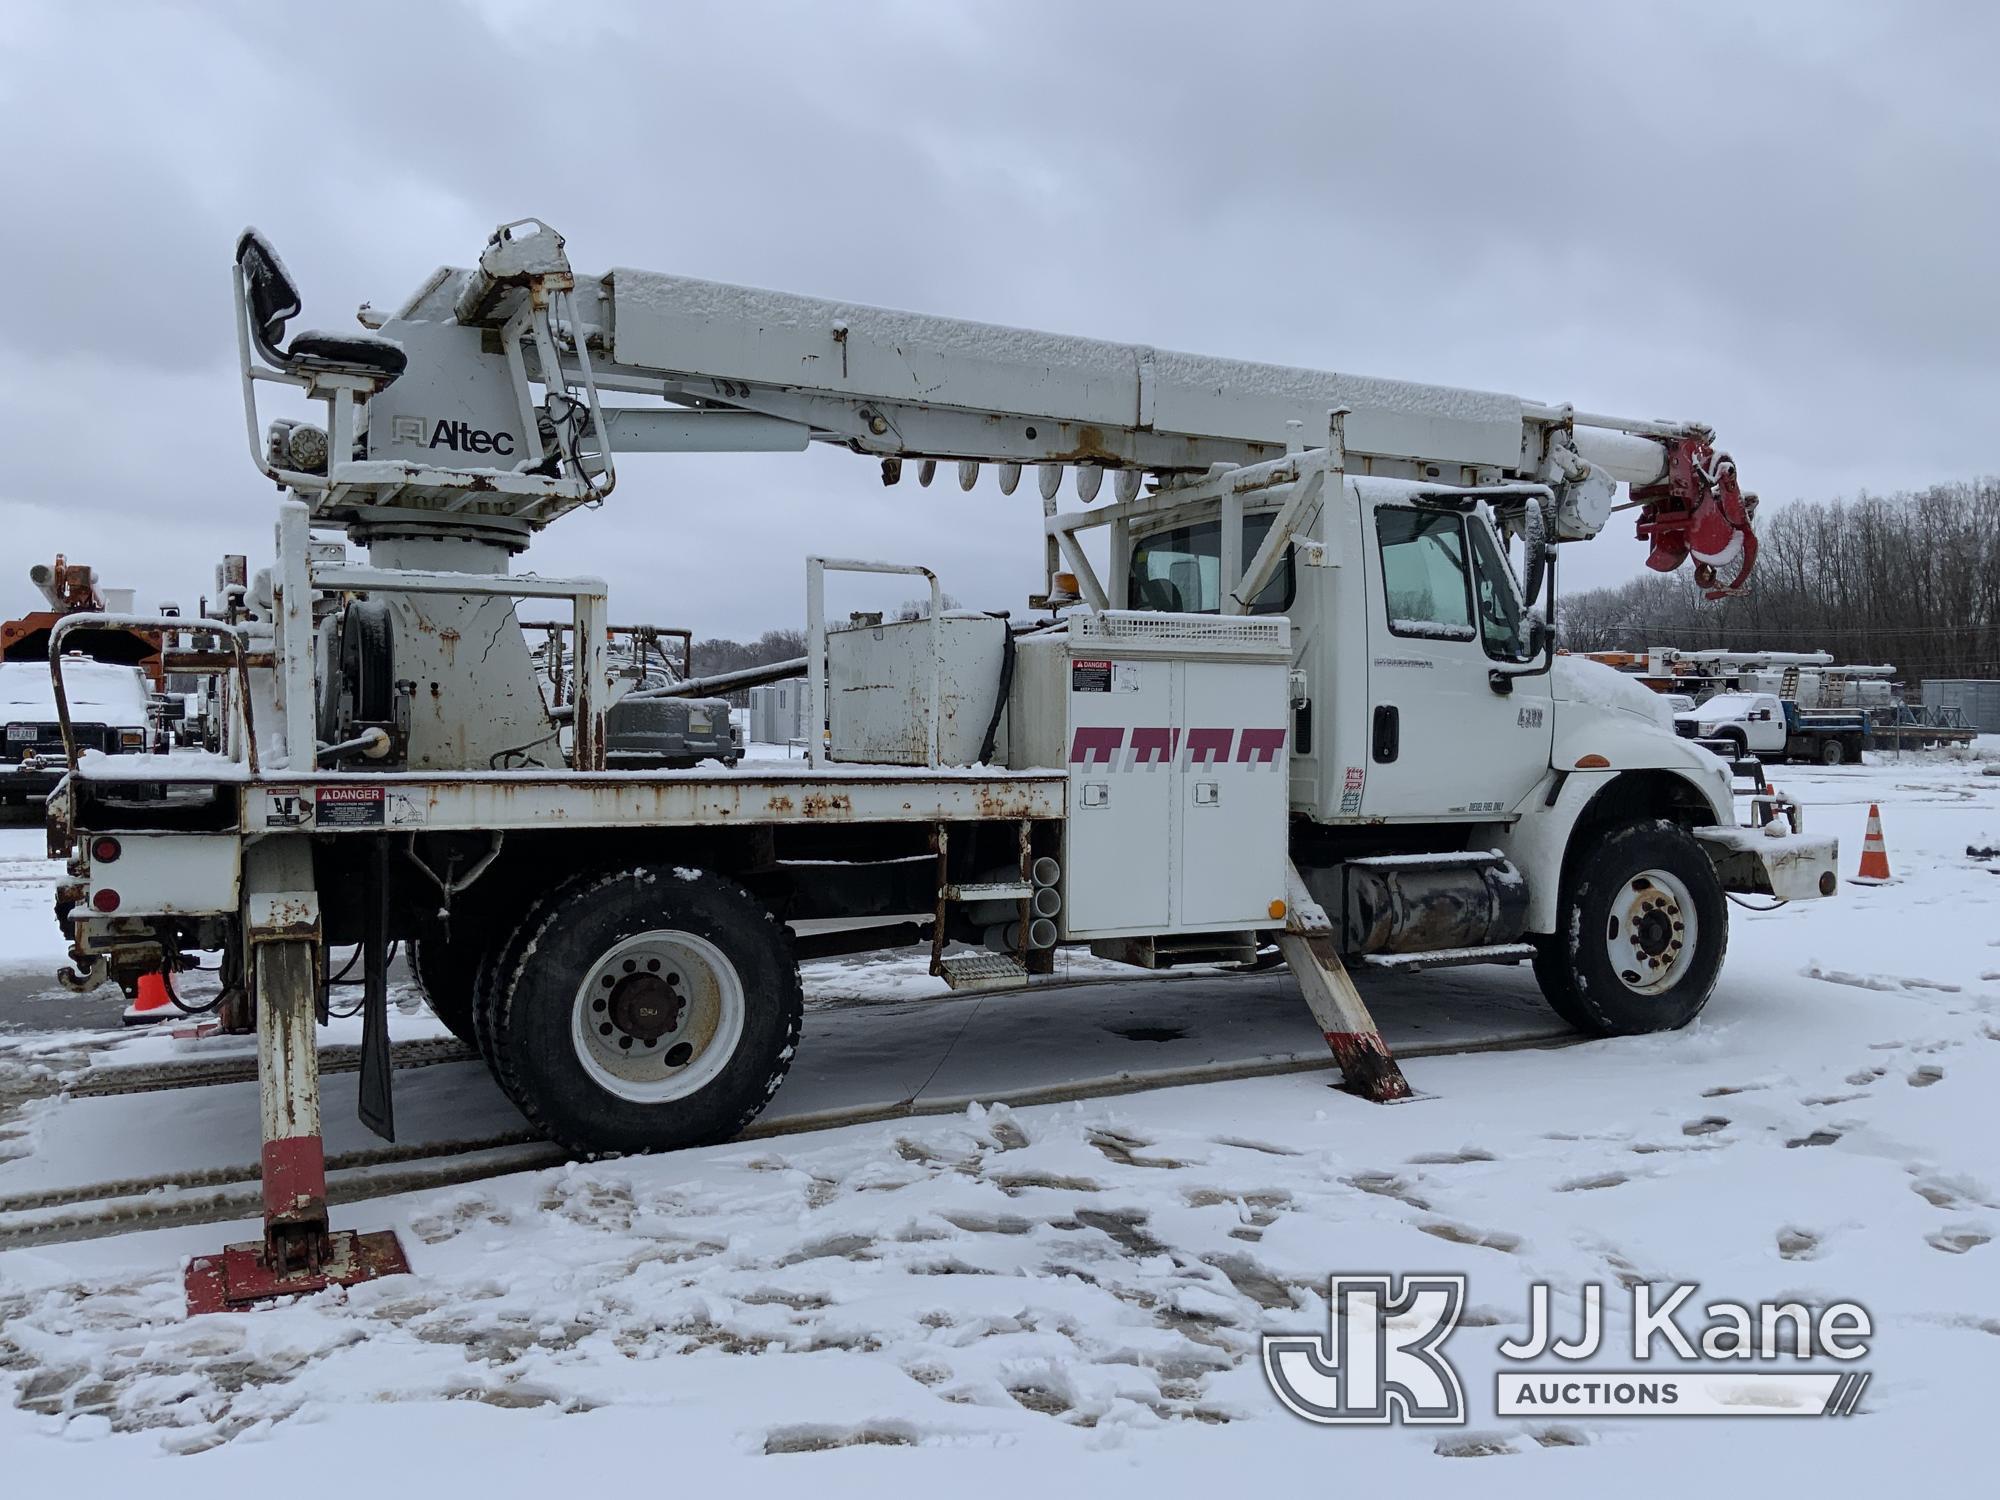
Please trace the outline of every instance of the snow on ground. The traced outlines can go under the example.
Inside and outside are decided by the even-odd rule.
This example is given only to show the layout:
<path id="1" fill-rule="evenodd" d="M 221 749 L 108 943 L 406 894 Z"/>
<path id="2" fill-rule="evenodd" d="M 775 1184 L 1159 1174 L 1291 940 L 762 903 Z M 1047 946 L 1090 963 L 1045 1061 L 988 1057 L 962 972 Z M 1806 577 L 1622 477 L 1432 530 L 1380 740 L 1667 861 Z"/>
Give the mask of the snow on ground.
<path id="1" fill-rule="evenodd" d="M 53 888 L 63 865 L 46 857 L 46 836 L 41 826 L 0 826 L 0 975 L 31 969 L 47 976 L 63 963 L 67 945 L 55 923 L 52 910 Z"/>
<path id="2" fill-rule="evenodd" d="M 1881 803 L 1895 881 L 1768 913 L 1735 911 L 1730 960 L 1711 1007 L 1685 1032 L 1551 1050 L 1421 1059 L 1407 1070 L 1426 1100 L 1390 1109 L 1360 1103 L 1312 1073 L 833 1130 L 646 1159 L 583 1164 L 336 1209 L 338 1223 L 401 1232 L 416 1274 L 252 1314 L 183 1318 L 179 1261 L 253 1229 L 187 1228 L 0 1255 L 0 1443 L 11 1488 L 180 1494 L 314 1478 L 520 1496 L 645 1477 L 745 1491 L 1213 1492 L 1274 1477 L 1304 1486 L 1402 1481 L 1429 1492 L 1656 1494 L 1726 1474 L 1736 1488 L 1836 1494 L 1984 1471 L 1988 1394 L 2000 1372 L 2000 861 L 1965 854 L 2000 842 L 2000 780 L 1950 756 L 1776 777 L 1854 862 L 1869 801 Z M 1862 1411 L 1848 1420 L 1496 1420 L 1497 1342 L 1523 1332 L 1530 1282 L 1555 1285 L 1559 1327 L 1574 1328 L 1577 1287 L 1606 1284 L 1612 1368 L 1625 1368 L 1623 1285 L 1700 1280 L 1704 1297 L 1863 1302 L 1875 1317 Z M 1259 1374 L 1259 1335 L 1325 1330 L 1325 1278 L 1334 1271 L 1465 1272 L 1472 1311 L 1448 1344 L 1472 1407 L 1468 1427 L 1323 1430 L 1282 1412 Z M 1469 971 L 1460 982 L 1514 989 L 1520 973 Z"/>

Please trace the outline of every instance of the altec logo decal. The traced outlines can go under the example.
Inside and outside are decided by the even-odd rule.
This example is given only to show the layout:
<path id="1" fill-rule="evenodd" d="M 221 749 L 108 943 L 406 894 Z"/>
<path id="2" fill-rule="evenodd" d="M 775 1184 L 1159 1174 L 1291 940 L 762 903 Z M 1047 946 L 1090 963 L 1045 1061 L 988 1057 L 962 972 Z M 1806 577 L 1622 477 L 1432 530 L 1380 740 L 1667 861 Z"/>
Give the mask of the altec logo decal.
<path id="1" fill-rule="evenodd" d="M 1120 770 L 1170 765 L 1183 749 L 1188 765 L 1210 766 L 1231 763 L 1233 747 L 1235 763 L 1253 766 L 1275 767 L 1286 742 L 1287 730 L 1283 728 L 1189 728 L 1184 737 L 1178 728 L 1158 726 L 1133 727 L 1100 726 L 1075 729 L 1069 758 L 1072 765 L 1098 765 Z"/>
<path id="2" fill-rule="evenodd" d="M 494 454 L 511 457 L 516 451 L 516 441 L 512 432 L 491 432 L 476 428 L 464 421 L 435 420 L 416 416 L 397 416 L 392 421 L 392 438 L 395 443 L 463 453 Z"/>

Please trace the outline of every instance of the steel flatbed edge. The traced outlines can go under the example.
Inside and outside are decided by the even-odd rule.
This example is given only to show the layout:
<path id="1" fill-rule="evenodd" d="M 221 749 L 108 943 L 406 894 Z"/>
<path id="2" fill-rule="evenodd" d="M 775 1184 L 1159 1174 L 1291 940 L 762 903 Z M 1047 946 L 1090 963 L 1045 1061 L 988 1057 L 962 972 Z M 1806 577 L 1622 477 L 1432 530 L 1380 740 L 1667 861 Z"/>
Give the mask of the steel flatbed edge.
<path id="1" fill-rule="evenodd" d="M 138 786 L 227 788 L 240 795 L 238 830 L 248 835 L 287 829 L 325 834 L 389 830 L 494 831 L 533 827 L 701 827 L 795 824 L 922 823 L 1061 819 L 1066 812 L 1066 776 L 1060 771 L 829 766 L 786 770 L 394 772 L 247 773 L 241 765 L 174 765 L 171 756 L 156 768 L 118 767 L 112 775 L 87 764 L 77 773 L 81 791 L 108 794 Z"/>

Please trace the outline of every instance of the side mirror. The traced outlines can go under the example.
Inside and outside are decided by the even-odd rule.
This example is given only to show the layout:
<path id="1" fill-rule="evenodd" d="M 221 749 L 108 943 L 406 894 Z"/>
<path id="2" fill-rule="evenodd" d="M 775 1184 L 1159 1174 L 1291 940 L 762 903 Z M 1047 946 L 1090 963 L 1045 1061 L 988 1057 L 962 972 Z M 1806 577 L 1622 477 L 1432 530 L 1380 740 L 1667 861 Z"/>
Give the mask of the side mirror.
<path id="1" fill-rule="evenodd" d="M 1541 615 L 1528 615 L 1527 620 L 1527 654 L 1530 659 L 1540 656 L 1549 644 L 1552 632 L 1548 623 Z"/>
<path id="2" fill-rule="evenodd" d="M 1531 497 L 1526 500 L 1522 520 L 1522 533 L 1524 552 L 1519 580 L 1524 604 L 1532 606 L 1540 596 L 1547 572 L 1553 545 L 1542 503 L 1538 498 Z"/>

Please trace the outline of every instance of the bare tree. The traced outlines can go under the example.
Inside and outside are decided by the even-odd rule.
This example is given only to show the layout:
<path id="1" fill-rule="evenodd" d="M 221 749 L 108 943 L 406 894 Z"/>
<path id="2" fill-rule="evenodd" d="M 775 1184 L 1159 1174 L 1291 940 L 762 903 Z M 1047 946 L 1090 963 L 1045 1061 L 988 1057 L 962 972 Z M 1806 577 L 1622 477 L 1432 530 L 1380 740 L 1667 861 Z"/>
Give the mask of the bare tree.
<path id="1" fill-rule="evenodd" d="M 1859 494 L 1851 500 L 1803 501 L 1764 512 L 1759 525 L 1761 553 L 1751 589 L 1739 598 L 1706 602 L 1687 571 L 1643 577 L 1617 587 L 1584 591 L 1559 601 L 1559 638 L 1570 650 L 1644 650 L 1651 646 L 1828 651 L 1843 663 L 1892 665 L 1912 685 L 1932 677 L 2000 677 L 2000 480 L 1992 477 L 1887 496 Z"/>

